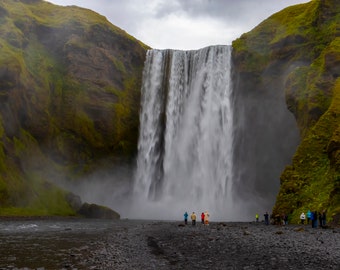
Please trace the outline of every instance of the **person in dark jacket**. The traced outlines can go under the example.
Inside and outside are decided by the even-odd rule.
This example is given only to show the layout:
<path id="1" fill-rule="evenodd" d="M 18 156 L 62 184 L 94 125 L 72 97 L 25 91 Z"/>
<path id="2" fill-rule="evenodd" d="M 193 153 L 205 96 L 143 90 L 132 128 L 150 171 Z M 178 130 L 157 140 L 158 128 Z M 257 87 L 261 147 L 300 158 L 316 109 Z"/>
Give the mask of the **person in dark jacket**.
<path id="1" fill-rule="evenodd" d="M 265 224 L 268 225 L 269 225 L 269 215 L 267 211 L 264 215 L 265 220 Z"/>
<path id="2" fill-rule="evenodd" d="M 313 214 L 314 218 L 314 228 L 317 228 L 318 218 L 318 213 L 316 210 Z"/>
<path id="3" fill-rule="evenodd" d="M 322 213 L 322 226 L 326 226 L 326 212 L 325 209 Z"/>
<path id="4" fill-rule="evenodd" d="M 310 218 L 312 226 L 312 228 L 314 228 L 314 224 L 315 226 L 314 221 L 314 212 L 311 211 L 310 214 Z"/>
<path id="5" fill-rule="evenodd" d="M 322 228 L 323 227 L 322 214 L 321 212 L 318 213 L 319 223 L 319 227 Z"/>

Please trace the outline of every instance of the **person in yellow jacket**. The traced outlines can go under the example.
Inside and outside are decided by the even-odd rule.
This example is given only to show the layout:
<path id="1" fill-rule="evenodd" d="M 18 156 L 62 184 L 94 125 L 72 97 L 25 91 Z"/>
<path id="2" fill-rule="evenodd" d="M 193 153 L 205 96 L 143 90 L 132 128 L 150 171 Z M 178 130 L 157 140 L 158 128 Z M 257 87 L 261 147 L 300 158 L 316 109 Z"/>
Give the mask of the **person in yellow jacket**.
<path id="1" fill-rule="evenodd" d="M 196 224 L 196 219 L 197 217 L 194 211 L 191 215 L 192 225 L 195 226 Z"/>

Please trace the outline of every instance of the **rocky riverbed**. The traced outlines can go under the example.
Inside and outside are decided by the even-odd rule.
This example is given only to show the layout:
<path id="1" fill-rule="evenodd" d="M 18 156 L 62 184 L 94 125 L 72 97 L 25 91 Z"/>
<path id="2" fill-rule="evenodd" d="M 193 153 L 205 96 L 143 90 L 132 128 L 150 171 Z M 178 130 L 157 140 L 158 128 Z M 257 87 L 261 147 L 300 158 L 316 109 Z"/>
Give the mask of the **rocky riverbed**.
<path id="1" fill-rule="evenodd" d="M 0 269 L 156 269 L 290 269 L 340 269 L 340 228 L 314 229 L 307 225 L 267 226 L 262 223 L 211 223 L 207 225 L 198 224 L 195 226 L 185 225 L 181 222 L 123 220 L 116 221 L 102 220 L 79 220 L 44 220 L 4 221 L 0 222 Z"/>

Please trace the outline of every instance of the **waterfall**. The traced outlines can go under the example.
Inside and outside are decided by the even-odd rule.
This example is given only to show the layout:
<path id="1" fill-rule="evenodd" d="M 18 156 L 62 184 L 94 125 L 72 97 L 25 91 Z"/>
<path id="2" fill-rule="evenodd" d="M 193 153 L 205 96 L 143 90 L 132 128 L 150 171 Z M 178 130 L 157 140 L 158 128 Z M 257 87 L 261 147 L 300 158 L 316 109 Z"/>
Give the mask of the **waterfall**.
<path id="1" fill-rule="evenodd" d="M 199 50 L 191 51 L 167 50 L 148 50 L 143 75 L 137 166 L 133 191 L 134 196 L 133 216 L 137 218 L 166 219 L 181 219 L 185 211 L 199 213 L 208 211 L 214 220 L 231 220 L 234 212 L 232 193 L 233 167 L 232 161 L 233 149 L 233 114 L 231 98 L 231 46 L 211 46 Z"/>

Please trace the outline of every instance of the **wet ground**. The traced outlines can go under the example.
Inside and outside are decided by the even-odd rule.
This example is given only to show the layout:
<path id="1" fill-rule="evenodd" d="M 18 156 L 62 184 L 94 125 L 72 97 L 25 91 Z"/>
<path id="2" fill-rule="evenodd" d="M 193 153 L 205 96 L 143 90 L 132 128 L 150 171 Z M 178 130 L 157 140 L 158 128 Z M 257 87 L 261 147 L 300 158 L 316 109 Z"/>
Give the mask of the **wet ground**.
<path id="1" fill-rule="evenodd" d="M 78 267 L 87 268 L 85 261 L 84 255 L 92 253 L 105 238 L 112 230 L 119 231 L 118 225 L 111 221 L 75 219 L 51 219 L 47 220 L 35 219 L 31 219 L 22 220 L 6 220 L 0 222 L 0 269 L 14 269 L 18 268 L 41 269 L 70 269 Z"/>
<path id="2" fill-rule="evenodd" d="M 22 219 L 18 220 L 0 220 L 0 269 L 156 269 L 286 269 L 340 269 L 340 228 L 313 229 L 309 226 L 295 225 L 279 226 L 250 223 L 212 223 L 208 226 L 199 224 L 194 227 L 190 225 L 185 226 L 180 222 L 121 220 L 117 221 L 107 220 L 75 219 Z"/>

